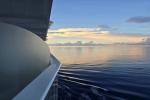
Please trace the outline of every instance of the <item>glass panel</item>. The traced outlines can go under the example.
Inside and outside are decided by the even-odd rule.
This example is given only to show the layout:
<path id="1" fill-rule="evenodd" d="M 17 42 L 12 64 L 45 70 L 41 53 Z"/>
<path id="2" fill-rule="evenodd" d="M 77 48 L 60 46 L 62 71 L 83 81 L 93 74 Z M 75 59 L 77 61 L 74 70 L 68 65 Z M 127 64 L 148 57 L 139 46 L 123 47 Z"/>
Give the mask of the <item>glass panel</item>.
<path id="1" fill-rule="evenodd" d="M 45 99 L 46 100 L 58 100 L 58 75 L 57 75 L 48 93 Z"/>

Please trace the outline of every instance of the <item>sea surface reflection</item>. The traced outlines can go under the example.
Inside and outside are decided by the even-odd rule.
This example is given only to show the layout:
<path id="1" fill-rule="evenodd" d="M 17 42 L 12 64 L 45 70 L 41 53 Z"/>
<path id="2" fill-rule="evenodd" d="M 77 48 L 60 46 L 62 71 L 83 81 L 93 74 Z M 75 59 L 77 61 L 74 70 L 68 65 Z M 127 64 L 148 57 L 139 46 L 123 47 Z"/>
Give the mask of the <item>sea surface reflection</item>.
<path id="1" fill-rule="evenodd" d="M 150 50 L 150 46 L 101 46 L 99 47 L 50 47 L 50 50 L 63 64 L 59 72 L 59 100 L 150 100 Z"/>

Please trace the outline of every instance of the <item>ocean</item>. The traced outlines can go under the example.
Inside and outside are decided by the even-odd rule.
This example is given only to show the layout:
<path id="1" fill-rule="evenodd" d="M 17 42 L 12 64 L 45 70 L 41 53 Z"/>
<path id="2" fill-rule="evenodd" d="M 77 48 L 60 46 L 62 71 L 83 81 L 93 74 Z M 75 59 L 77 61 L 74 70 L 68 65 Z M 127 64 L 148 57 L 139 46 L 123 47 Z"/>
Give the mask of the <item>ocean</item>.
<path id="1" fill-rule="evenodd" d="M 106 45 L 107 46 L 91 47 L 50 47 L 51 52 L 56 58 L 62 62 L 62 66 L 59 72 L 58 81 L 59 86 L 58 87 L 58 95 L 59 100 L 150 100 L 150 46 L 144 46 L 122 45 L 118 46 Z"/>

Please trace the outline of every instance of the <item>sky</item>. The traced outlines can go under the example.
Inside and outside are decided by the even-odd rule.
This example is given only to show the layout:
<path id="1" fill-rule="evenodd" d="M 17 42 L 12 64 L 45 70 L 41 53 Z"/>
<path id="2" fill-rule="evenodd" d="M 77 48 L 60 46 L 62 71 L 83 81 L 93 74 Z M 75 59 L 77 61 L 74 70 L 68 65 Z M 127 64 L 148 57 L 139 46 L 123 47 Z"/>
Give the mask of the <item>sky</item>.
<path id="1" fill-rule="evenodd" d="M 48 38 L 47 42 L 48 44 L 59 45 L 72 45 L 79 44 L 77 45 L 88 44 L 104 44 L 125 43 L 131 43 L 135 44 L 140 43 L 150 42 L 150 0 L 53 0 L 52 10 L 51 13 L 50 20 L 53 21 L 53 24 L 48 31 L 47 40 Z"/>

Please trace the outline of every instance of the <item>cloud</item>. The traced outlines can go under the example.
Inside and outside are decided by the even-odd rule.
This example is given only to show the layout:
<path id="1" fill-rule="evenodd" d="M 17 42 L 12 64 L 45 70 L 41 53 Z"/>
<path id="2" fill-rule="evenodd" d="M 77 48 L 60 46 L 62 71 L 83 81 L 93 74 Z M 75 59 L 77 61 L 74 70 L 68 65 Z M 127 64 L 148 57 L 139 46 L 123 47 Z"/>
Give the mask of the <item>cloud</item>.
<path id="1" fill-rule="evenodd" d="M 99 25 L 98 27 L 105 29 L 110 29 L 111 27 L 107 25 Z"/>
<path id="2" fill-rule="evenodd" d="M 145 42 L 148 43 L 150 43 L 150 38 L 147 38 Z"/>
<path id="3" fill-rule="evenodd" d="M 82 31 L 87 32 L 96 31 L 100 30 L 99 26 L 98 28 L 62 28 L 55 30 L 48 30 L 48 32 L 84 32 Z"/>
<path id="4" fill-rule="evenodd" d="M 144 40 L 140 43 L 143 44 L 150 44 L 150 38 L 147 38 L 143 39 Z"/>
<path id="5" fill-rule="evenodd" d="M 94 44 L 94 42 L 93 41 L 89 41 L 84 44 Z"/>
<path id="6" fill-rule="evenodd" d="M 143 38 L 149 38 L 150 36 L 150 34 L 133 33 L 117 32 L 113 32 L 106 30 L 108 31 L 104 31 L 102 28 L 98 27 L 99 28 L 64 28 L 53 30 L 48 30 L 47 38 L 50 39 L 50 38 L 59 37 L 64 38 L 62 37 L 69 38 L 81 38 L 96 39 L 101 40 L 99 41 L 103 43 L 106 42 L 104 43 L 108 42 L 106 43 L 110 42 L 112 43 L 119 42 L 141 42 Z"/>
<path id="7" fill-rule="evenodd" d="M 51 34 L 64 34 L 64 32 L 48 32 Z"/>
<path id="8" fill-rule="evenodd" d="M 87 41 L 89 42 L 82 43 L 82 41 L 77 41 L 74 43 L 69 42 L 63 43 L 58 43 L 56 42 L 52 44 L 47 44 L 50 46 L 95 46 L 106 45 L 104 44 L 97 44 L 92 41 Z"/>
<path id="9" fill-rule="evenodd" d="M 139 42 L 134 43 L 136 42 L 118 42 L 110 44 L 94 43 L 95 42 L 91 41 L 83 43 L 81 42 L 83 41 L 77 41 L 74 43 L 69 42 L 63 43 L 58 43 L 56 42 L 52 44 L 47 44 L 50 46 L 101 46 L 114 45 L 150 45 L 150 38 L 147 38 L 145 41 Z"/>
<path id="10" fill-rule="evenodd" d="M 113 44 L 126 45 L 150 45 L 150 38 L 143 38 L 141 42 L 131 43 L 115 43 Z"/>
<path id="11" fill-rule="evenodd" d="M 115 27 L 110 28 L 113 30 L 117 30 L 119 28 Z"/>
<path id="12" fill-rule="evenodd" d="M 133 17 L 132 17 L 126 20 L 126 22 L 141 23 L 145 23 L 150 22 L 150 16 L 146 17 L 147 16 L 135 16 Z"/>
<path id="13" fill-rule="evenodd" d="M 82 41 L 78 41 L 74 44 L 78 45 L 82 45 Z"/>
<path id="14" fill-rule="evenodd" d="M 115 27 L 111 27 L 107 25 L 104 24 L 102 25 L 97 26 L 102 29 L 113 30 L 117 30 L 119 28 Z"/>
<path id="15" fill-rule="evenodd" d="M 89 41 L 84 43 L 81 41 L 77 41 L 74 43 L 69 42 L 63 43 L 57 43 L 57 42 L 50 44 L 47 45 L 52 46 L 99 46 L 112 45 L 150 45 L 150 38 L 144 38 L 139 42 L 117 42 L 108 44 L 98 43 L 94 43 L 93 41 Z"/>

